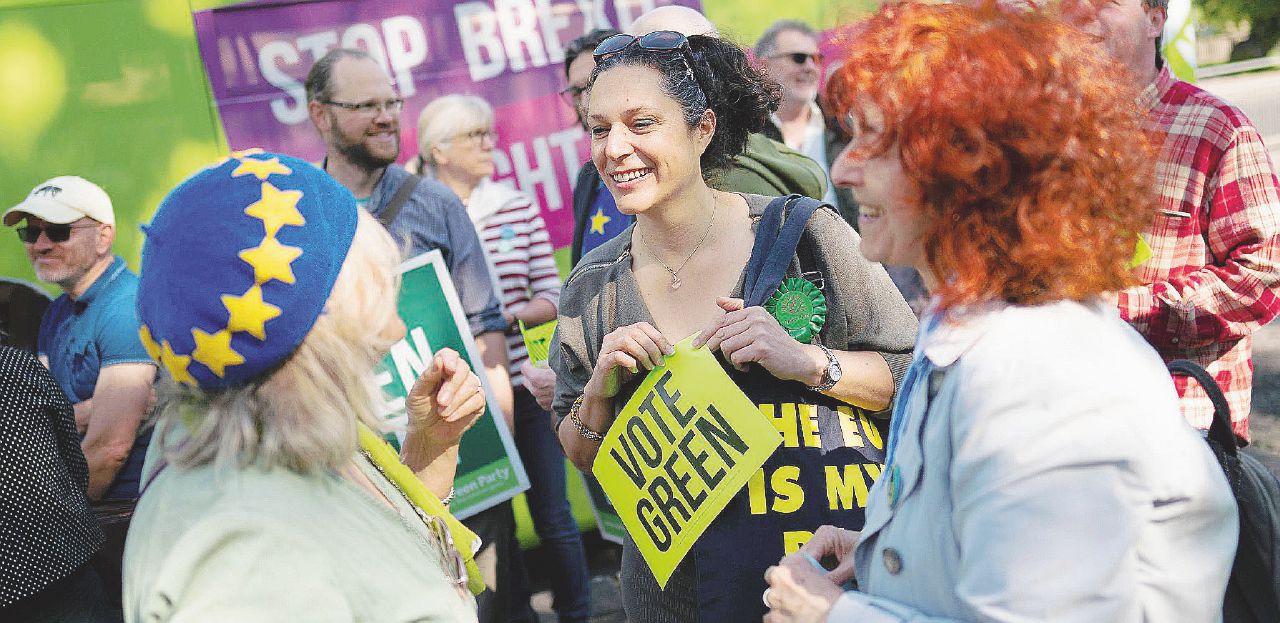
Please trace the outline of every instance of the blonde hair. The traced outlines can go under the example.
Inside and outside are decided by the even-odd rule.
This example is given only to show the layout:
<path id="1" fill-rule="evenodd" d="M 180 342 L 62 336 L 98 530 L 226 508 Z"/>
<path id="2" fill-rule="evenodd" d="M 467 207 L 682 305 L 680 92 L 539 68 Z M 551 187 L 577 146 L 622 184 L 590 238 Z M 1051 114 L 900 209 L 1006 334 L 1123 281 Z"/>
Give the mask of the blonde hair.
<path id="1" fill-rule="evenodd" d="M 418 117 L 418 136 L 419 154 L 424 167 L 436 167 L 431 151 L 434 147 L 443 145 L 459 135 L 474 130 L 493 126 L 494 114 L 490 105 L 482 98 L 472 95 L 450 94 L 434 99 L 423 108 Z"/>
<path id="2" fill-rule="evenodd" d="M 310 473 L 339 467 L 349 461 L 358 446 L 356 422 L 362 422 L 378 430 L 382 427 L 380 414 L 381 390 L 373 381 L 372 368 L 392 345 L 378 331 L 397 320 L 398 264 L 402 257 L 387 231 L 362 209 L 352 244 L 323 311 L 295 351 L 273 371 L 248 384 L 210 393 L 176 383 L 166 376 L 159 387 L 160 405 L 155 437 L 164 448 L 167 461 L 186 468 L 206 464 L 286 468 L 297 473 Z M 178 428 L 186 429 L 187 439 L 175 445 L 166 442 Z"/>

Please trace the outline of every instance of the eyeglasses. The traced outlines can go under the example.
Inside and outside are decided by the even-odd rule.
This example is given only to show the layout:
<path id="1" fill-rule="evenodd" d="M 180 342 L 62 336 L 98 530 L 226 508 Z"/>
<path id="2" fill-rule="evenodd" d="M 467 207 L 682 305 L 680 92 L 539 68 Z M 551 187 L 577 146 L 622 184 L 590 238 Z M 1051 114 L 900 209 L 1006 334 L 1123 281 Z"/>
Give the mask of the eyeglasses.
<path id="1" fill-rule="evenodd" d="M 68 224 L 47 224 L 42 227 L 30 225 L 16 228 L 17 236 L 25 243 L 32 244 L 36 243 L 43 232 L 51 242 L 60 243 L 69 240 L 72 229 L 93 228 L 99 226 L 95 224 L 72 225 Z"/>
<path id="2" fill-rule="evenodd" d="M 498 140 L 498 133 L 491 129 L 479 129 L 454 136 L 454 140 L 464 140 L 478 144 L 487 139 L 496 144 Z"/>
<path id="3" fill-rule="evenodd" d="M 560 95 L 565 102 L 572 107 L 576 106 L 578 100 L 589 87 L 586 85 L 569 85 L 560 91 Z"/>
<path id="4" fill-rule="evenodd" d="M 617 34 L 603 40 L 593 53 L 593 57 L 598 63 L 612 56 L 622 52 L 633 45 L 638 45 L 642 50 L 660 52 L 680 52 L 685 61 L 689 76 L 697 83 L 705 98 L 707 92 L 693 70 L 694 60 L 688 39 L 683 33 L 667 30 L 658 30 L 639 37 L 624 33 Z"/>
<path id="5" fill-rule="evenodd" d="M 817 66 L 822 64 L 824 57 L 822 53 L 811 53 L 795 52 L 793 53 L 786 53 L 776 54 L 769 57 L 771 59 L 788 58 L 797 65 L 803 65 L 807 60 L 812 59 Z"/>
<path id="6" fill-rule="evenodd" d="M 393 115 L 397 115 L 401 112 L 404 102 L 403 98 L 395 98 L 382 101 L 371 100 L 359 103 L 353 103 L 330 100 L 319 100 L 324 104 L 336 106 L 360 115 L 375 116 L 379 114 L 384 110 L 389 114 Z"/>
<path id="7" fill-rule="evenodd" d="M 424 513 L 414 505 L 420 516 L 434 535 L 446 565 L 446 572 L 451 582 L 457 586 L 461 587 L 466 585 L 468 578 L 465 559 L 459 550 L 446 523 L 441 517 Z"/>

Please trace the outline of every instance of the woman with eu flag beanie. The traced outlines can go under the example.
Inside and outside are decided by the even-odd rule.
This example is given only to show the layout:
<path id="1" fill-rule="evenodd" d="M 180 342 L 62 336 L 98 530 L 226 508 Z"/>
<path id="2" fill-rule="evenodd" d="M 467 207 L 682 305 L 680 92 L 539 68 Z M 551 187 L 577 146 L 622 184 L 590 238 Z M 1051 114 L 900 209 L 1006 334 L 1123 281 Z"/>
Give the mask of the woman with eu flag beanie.
<path id="1" fill-rule="evenodd" d="M 475 621 L 473 593 L 481 589 L 472 555 L 479 543 L 447 510 L 461 435 L 483 413 L 484 397 L 477 378 L 453 350 L 438 351 L 406 399 L 409 427 L 400 457 L 381 440 L 377 405 L 380 397 L 370 370 L 406 331 L 396 312 L 398 251 L 390 238 L 339 183 L 303 160 L 255 151 L 238 153 L 184 181 L 165 198 L 145 233 L 138 301 L 143 342 L 164 371 L 155 435 L 143 474 L 143 491 L 126 546 L 124 608 L 127 621 L 208 620 L 263 621 Z"/>

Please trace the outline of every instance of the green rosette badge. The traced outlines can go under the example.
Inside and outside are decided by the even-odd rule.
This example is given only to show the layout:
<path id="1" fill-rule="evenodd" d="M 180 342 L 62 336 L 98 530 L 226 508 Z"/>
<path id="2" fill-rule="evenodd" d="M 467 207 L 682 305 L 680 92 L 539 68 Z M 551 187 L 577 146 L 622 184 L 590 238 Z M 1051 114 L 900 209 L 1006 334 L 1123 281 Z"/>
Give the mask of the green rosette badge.
<path id="1" fill-rule="evenodd" d="M 764 306 L 769 313 L 776 318 L 785 331 L 800 342 L 807 343 L 820 331 L 826 321 L 827 305 L 825 297 L 819 288 L 808 280 L 796 276 L 783 281 Z"/>

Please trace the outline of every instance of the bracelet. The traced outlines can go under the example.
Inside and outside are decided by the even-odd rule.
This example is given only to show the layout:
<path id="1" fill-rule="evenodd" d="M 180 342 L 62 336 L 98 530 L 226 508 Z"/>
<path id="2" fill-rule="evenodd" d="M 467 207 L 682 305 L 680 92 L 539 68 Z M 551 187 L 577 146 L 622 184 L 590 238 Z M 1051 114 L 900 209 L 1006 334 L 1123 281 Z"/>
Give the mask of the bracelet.
<path id="1" fill-rule="evenodd" d="M 446 506 L 450 505 L 455 496 L 456 491 L 454 486 L 451 486 L 449 492 L 445 497 L 440 500 L 443 505 Z"/>
<path id="2" fill-rule="evenodd" d="M 601 441 L 605 438 L 603 435 L 586 427 L 579 417 L 579 411 L 584 399 L 584 395 L 580 395 L 574 402 L 570 408 L 568 416 L 580 435 L 585 438 L 592 441 Z"/>

